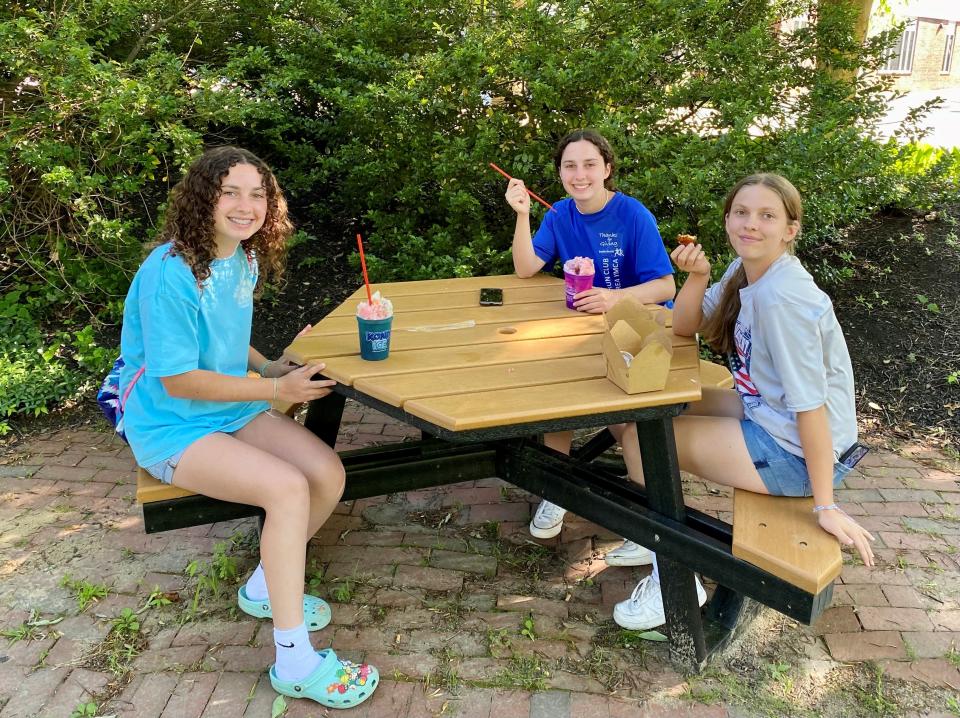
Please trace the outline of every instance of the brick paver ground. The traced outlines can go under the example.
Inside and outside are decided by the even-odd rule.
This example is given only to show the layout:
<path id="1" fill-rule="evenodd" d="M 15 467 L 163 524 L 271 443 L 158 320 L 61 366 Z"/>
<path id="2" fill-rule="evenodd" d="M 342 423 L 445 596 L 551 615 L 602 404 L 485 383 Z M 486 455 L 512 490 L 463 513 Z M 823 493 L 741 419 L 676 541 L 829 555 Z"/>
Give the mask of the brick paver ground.
<path id="1" fill-rule="evenodd" d="M 310 545 L 308 581 L 333 605 L 332 625 L 313 635 L 316 644 L 379 665 L 383 682 L 371 701 L 343 715 L 398 718 L 435 716 L 543 718 L 644 716 L 716 718 L 757 715 L 960 715 L 960 486 L 957 463 L 936 453 L 907 447 L 900 453 L 873 452 L 850 477 L 836 498 L 877 536 L 878 567 L 867 570 L 849 552 L 832 606 L 812 628 L 768 611 L 702 675 L 682 676 L 668 662 L 665 646 L 617 629 L 610 619 L 613 603 L 626 597 L 647 569 L 607 568 L 601 556 L 619 541 L 601 528 L 569 515 L 563 533 L 555 540 L 535 543 L 524 530 L 538 499 L 493 479 L 342 504 Z M 96 714 L 150 718 L 269 717 L 276 697 L 264 673 L 272 654 L 271 625 L 237 612 L 231 566 L 243 577 L 255 564 L 255 522 L 239 521 L 146 536 L 134 498 L 133 461 L 128 449 L 98 427 L 64 430 L 22 443 L 0 460 L 0 714 L 0 718 L 69 717 L 82 703 L 96 703 Z M 378 413 L 350 403 L 337 448 L 401 441 L 417 433 Z M 684 487 L 690 505 L 730 518 L 730 493 L 688 477 Z M 290 699 L 285 716 L 327 716 L 317 704 Z"/>

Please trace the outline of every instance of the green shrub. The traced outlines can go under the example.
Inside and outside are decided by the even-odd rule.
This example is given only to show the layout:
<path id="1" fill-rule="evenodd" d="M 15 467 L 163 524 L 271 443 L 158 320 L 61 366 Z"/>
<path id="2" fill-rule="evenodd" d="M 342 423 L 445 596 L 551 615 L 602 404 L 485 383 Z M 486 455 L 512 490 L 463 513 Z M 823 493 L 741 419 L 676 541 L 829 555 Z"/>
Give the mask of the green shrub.
<path id="1" fill-rule="evenodd" d="M 283 46 L 238 48 L 230 66 L 237 99 L 256 92 L 266 101 L 248 108 L 249 129 L 289 173 L 284 182 L 301 202 L 316 196 L 311 216 L 319 222 L 358 223 L 368 236 L 370 270 L 375 279 L 453 276 L 509 270 L 513 216 L 502 197 L 505 183 L 486 166 L 492 160 L 550 199 L 563 196 L 550 156 L 557 139 L 573 127 L 591 125 L 608 135 L 621 157 L 620 186 L 652 208 L 666 237 L 682 230 L 698 233 L 712 252 L 727 251 L 717 207 L 724 193 L 741 175 L 760 170 L 782 171 L 797 185 L 806 199 L 805 243 L 835 240 L 836 230 L 911 194 L 899 174 L 905 165 L 875 133 L 890 82 L 874 73 L 892 36 L 888 33 L 861 44 L 853 35 L 854 9 L 845 3 L 691 0 L 597 0 L 588 4 L 572 0 L 545 5 L 533 0 L 448 1 L 348 0 L 335 5 L 318 0 L 301 5 L 301 16 L 274 13 L 270 33 L 284 38 Z M 778 19 L 812 10 L 818 21 L 788 36 L 771 31 Z M 913 180 L 920 195 L 929 190 L 929 172 Z"/>
<path id="2" fill-rule="evenodd" d="M 838 230 L 885 206 L 929 207 L 957 188 L 958 155 L 877 139 L 889 81 L 877 74 L 891 33 L 860 43 L 853 33 L 855 4 L 806 0 L 522 0 L 252 0 L 241 5 L 200 0 L 98 0 L 80 3 L 17 2 L 0 6 L 0 371 L 8 369 L 0 417 L 44 410 L 88 388 L 114 352 L 99 339 L 104 324 L 117 324 L 128 282 L 160 221 L 167 190 L 205 143 L 242 143 L 274 165 L 298 218 L 328 241 L 364 231 L 373 280 L 426 278 L 509 271 L 513 215 L 503 199 L 504 181 L 486 166 L 494 161 L 550 200 L 563 194 L 550 157 L 556 141 L 572 127 L 595 126 L 608 135 L 620 157 L 619 186 L 651 207 L 666 238 L 680 231 L 696 232 L 714 256 L 727 252 L 717 205 L 738 177 L 759 170 L 781 171 L 797 185 L 806 200 L 802 252 L 843 241 Z M 813 270 L 828 280 L 843 280 L 844 269 L 818 251 L 811 253 Z M 814 22 L 790 35 L 773 32 L 778 20 L 812 10 Z M 900 139 L 919 139 L 908 122 Z"/>

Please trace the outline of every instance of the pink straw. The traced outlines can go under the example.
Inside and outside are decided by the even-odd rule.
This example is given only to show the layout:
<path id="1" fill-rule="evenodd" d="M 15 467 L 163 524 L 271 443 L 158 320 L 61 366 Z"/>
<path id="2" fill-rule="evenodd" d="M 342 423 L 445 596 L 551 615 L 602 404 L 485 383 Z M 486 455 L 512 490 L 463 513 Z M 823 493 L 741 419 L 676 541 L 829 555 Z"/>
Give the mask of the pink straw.
<path id="1" fill-rule="evenodd" d="M 552 205 L 530 190 L 525 188 L 529 196 L 530 196 L 552 211 L 555 211 Z M 509 180 L 514 179 L 509 174 L 493 163 L 489 163 L 489 166 L 496 171 Z"/>
<path id="2" fill-rule="evenodd" d="M 357 239 L 363 276 L 368 297 L 368 306 L 372 306 L 373 302 L 365 259 L 362 241 L 361 234 L 357 232 Z"/>

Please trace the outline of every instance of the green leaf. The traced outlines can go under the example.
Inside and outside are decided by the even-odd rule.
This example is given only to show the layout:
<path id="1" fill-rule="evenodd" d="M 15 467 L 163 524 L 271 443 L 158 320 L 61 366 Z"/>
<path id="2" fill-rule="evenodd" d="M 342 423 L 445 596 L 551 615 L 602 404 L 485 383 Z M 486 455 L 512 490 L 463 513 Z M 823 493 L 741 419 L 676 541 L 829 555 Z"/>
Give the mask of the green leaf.
<path id="1" fill-rule="evenodd" d="M 283 695 L 278 695 L 273 702 L 271 712 L 271 718 L 280 718 L 280 716 L 284 715 L 287 709 L 287 705 Z"/>
<path id="2" fill-rule="evenodd" d="M 646 640 L 660 642 L 665 642 L 669 639 L 665 635 L 655 630 L 651 630 L 639 634 L 639 638 Z"/>

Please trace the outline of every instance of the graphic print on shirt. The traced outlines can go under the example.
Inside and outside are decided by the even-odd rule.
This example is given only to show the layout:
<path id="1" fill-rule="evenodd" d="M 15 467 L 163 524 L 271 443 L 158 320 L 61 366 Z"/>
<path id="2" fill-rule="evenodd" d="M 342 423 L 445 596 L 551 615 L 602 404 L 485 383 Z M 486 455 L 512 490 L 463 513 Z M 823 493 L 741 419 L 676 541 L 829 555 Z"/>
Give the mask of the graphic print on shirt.
<path id="1" fill-rule="evenodd" d="M 621 289 L 621 264 L 624 258 L 624 252 L 620 238 L 620 234 L 616 232 L 598 232 L 597 236 L 599 240 L 597 247 L 597 254 L 600 260 L 596 272 L 603 278 L 604 286 L 609 289 Z"/>
<path id="2" fill-rule="evenodd" d="M 733 374 L 736 388 L 746 408 L 753 408 L 759 406 L 762 402 L 760 395 L 750 376 L 750 368 L 752 341 L 750 327 L 742 323 L 738 320 L 735 325 L 734 335 L 737 360 Z"/>

